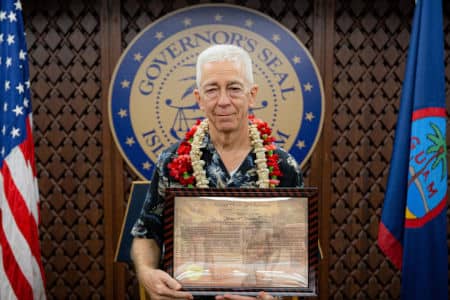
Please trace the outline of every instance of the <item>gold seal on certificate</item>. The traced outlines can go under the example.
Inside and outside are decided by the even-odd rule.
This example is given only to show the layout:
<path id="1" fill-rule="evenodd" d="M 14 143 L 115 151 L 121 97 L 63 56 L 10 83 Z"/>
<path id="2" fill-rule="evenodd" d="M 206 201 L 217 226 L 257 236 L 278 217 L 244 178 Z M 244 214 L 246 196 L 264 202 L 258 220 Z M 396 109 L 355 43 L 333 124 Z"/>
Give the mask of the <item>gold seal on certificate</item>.
<path id="1" fill-rule="evenodd" d="M 262 290 L 278 295 L 310 295 L 316 293 L 317 235 L 317 216 L 315 200 L 316 189 L 169 189 L 167 193 L 165 233 L 165 249 L 164 264 L 173 277 L 181 283 L 184 289 L 196 294 L 215 294 L 219 292 L 236 291 L 246 294 L 255 294 Z"/>

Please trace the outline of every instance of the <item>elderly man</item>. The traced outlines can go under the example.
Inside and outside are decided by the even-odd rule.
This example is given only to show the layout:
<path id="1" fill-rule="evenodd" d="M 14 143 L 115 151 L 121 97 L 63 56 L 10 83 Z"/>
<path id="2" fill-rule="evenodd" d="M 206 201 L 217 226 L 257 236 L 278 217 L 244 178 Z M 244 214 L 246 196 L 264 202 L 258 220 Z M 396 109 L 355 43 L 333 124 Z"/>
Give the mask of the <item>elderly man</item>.
<path id="1" fill-rule="evenodd" d="M 290 187 L 302 187 L 302 177 L 296 162 L 288 153 L 274 145 L 267 124 L 250 116 L 248 111 L 255 104 L 258 88 L 253 79 L 252 62 L 248 53 L 239 47 L 231 45 L 214 45 L 203 51 L 199 56 L 197 62 L 197 88 L 194 92 L 195 99 L 205 116 L 204 120 L 193 127 L 186 135 L 185 139 L 163 151 L 158 160 L 157 167 L 153 176 L 150 190 L 145 200 L 141 214 L 132 231 L 134 238 L 131 253 L 139 280 L 153 300 L 166 299 L 194 299 L 189 292 L 181 291 L 181 285 L 164 271 L 158 269 L 161 253 L 163 230 L 162 212 L 165 188 L 186 186 L 203 188 L 212 187 L 241 187 L 245 188 Z M 216 299 L 251 299 L 253 298 L 236 295 L 217 295 Z M 258 295 L 258 299 L 273 299 L 270 295 L 262 292 Z"/>

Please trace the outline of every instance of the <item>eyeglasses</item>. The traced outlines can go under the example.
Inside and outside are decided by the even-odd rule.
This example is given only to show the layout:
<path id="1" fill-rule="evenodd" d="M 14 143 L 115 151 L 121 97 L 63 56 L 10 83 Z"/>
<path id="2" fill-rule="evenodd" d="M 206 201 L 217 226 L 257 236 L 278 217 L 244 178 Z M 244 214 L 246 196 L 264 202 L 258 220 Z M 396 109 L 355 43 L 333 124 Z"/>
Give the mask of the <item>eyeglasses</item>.
<path id="1" fill-rule="evenodd" d="M 243 97 L 246 93 L 246 89 L 242 85 L 238 84 L 235 84 L 225 87 L 225 93 L 227 97 L 235 99 L 235 98 L 239 98 Z M 202 92 L 206 100 L 217 100 L 223 92 L 221 86 L 212 85 L 205 88 L 204 88 Z"/>

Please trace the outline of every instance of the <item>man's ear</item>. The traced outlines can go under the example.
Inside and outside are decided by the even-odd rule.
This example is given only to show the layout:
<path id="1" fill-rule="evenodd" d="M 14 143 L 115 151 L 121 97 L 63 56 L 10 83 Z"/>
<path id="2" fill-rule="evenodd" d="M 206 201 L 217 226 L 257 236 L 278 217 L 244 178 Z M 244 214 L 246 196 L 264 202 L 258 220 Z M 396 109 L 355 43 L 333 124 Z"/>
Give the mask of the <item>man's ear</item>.
<path id="1" fill-rule="evenodd" d="M 200 91 L 198 89 L 194 89 L 193 94 L 198 105 L 200 109 L 200 110 L 204 111 L 204 108 L 201 100 Z"/>
<path id="2" fill-rule="evenodd" d="M 255 103 L 256 103 L 256 99 L 259 88 L 257 84 L 253 84 L 251 88 L 250 89 L 250 93 L 249 91 L 250 96 L 249 103 L 249 107 L 254 107 Z"/>

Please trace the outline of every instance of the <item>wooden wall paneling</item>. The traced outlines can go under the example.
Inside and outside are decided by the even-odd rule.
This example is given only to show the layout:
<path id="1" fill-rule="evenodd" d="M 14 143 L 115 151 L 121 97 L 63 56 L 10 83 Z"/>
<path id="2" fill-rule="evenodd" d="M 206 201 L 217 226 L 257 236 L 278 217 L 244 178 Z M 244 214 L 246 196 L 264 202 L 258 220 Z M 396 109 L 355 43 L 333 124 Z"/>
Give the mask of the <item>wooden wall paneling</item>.
<path id="1" fill-rule="evenodd" d="M 331 183 L 331 151 L 332 129 L 332 100 L 333 80 L 332 76 L 333 70 L 334 9 L 334 2 L 325 0 L 315 1 L 314 16 L 314 40 L 312 53 L 317 64 L 322 77 L 323 83 L 325 101 L 324 122 L 320 140 L 311 159 L 312 160 L 310 178 L 311 185 L 319 187 L 319 229 L 319 241 L 323 257 L 319 265 L 319 299 L 329 299 L 329 249 L 330 221 L 329 217 L 330 211 Z"/>
<path id="2" fill-rule="evenodd" d="M 104 253 L 106 277 L 105 280 L 105 299 L 125 299 L 125 268 L 123 264 L 114 262 L 114 255 L 121 228 L 124 211 L 124 194 L 123 173 L 122 171 L 124 162 L 112 137 L 109 122 L 108 99 L 109 86 L 113 71 L 121 53 L 120 7 L 120 0 L 102 0 L 101 19 L 101 42 L 102 80 L 101 84 L 102 94 L 103 128 L 103 147 L 104 163 L 103 167 L 105 176 L 103 197 L 105 220 L 105 249 Z"/>
<path id="3" fill-rule="evenodd" d="M 47 283 L 48 299 L 84 298 L 104 298 L 104 289 L 105 265 L 103 253 L 104 243 L 104 227 L 102 193 L 103 169 L 102 170 L 101 130 L 100 81 L 99 9 L 96 4 L 85 1 L 23 1 L 24 19 L 27 35 L 31 82 L 36 160 L 40 192 L 41 208 L 41 221 L 40 232 L 42 255 Z"/>
<path id="4" fill-rule="evenodd" d="M 341 1 L 336 1 L 335 20 L 334 69 L 333 76 L 334 86 L 333 91 L 332 122 L 333 132 L 331 148 L 332 154 L 332 180 L 330 256 L 330 293 L 333 299 L 398 299 L 400 288 L 399 273 L 380 251 L 377 245 L 377 233 L 391 153 L 399 102 L 414 4 L 413 2 L 362 1 Z"/>
<path id="5" fill-rule="evenodd" d="M 166 7 L 170 2 L 154 1 L 151 4 L 144 1 L 125 0 L 127 1 L 120 1 L 120 36 L 120 48 L 122 53 L 136 35 L 152 22 L 171 11 Z M 139 295 L 138 282 L 135 273 L 134 268 L 132 264 L 127 264 L 125 267 L 124 283 L 125 281 L 125 299 L 138 299 Z M 125 164 L 121 172 L 122 179 L 124 183 L 124 187 L 122 205 L 126 207 L 126 201 L 130 192 L 131 185 L 134 180 L 141 180 L 128 165 Z"/>

